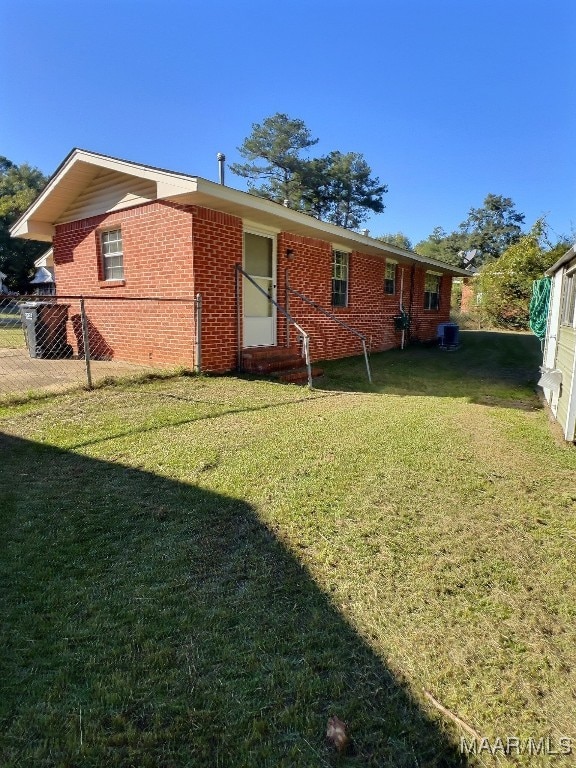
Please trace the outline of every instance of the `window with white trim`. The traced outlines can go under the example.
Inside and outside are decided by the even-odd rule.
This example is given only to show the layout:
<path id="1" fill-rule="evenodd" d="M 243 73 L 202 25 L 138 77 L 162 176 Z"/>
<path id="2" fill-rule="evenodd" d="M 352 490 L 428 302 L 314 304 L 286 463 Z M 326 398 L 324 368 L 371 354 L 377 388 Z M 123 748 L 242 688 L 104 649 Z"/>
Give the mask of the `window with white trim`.
<path id="1" fill-rule="evenodd" d="M 101 231 L 101 245 L 103 276 L 105 280 L 120 280 L 124 279 L 122 234 L 120 229 Z"/>
<path id="2" fill-rule="evenodd" d="M 344 307 L 348 306 L 349 263 L 349 254 L 345 252 L 333 250 L 332 277 L 332 305 L 336 307 Z"/>
<path id="3" fill-rule="evenodd" d="M 441 276 L 431 273 L 426 273 L 424 293 L 424 309 L 431 310 L 438 310 L 440 302 L 440 290 Z"/>
<path id="4" fill-rule="evenodd" d="M 392 295 L 396 293 L 396 285 L 397 263 L 392 261 L 388 261 L 387 260 L 385 270 L 384 289 L 384 293 Z"/>
<path id="5" fill-rule="evenodd" d="M 560 315 L 562 325 L 573 326 L 576 312 L 576 266 L 566 273 L 563 280 Z"/>

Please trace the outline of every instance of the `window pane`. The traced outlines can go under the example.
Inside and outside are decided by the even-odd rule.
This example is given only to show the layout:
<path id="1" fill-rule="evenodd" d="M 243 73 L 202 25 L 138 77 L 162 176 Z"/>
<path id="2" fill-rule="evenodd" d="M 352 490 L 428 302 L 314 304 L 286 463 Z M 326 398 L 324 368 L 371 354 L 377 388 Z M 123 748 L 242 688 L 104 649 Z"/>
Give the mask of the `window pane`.
<path id="1" fill-rule="evenodd" d="M 121 253 L 120 255 L 106 256 L 105 261 L 107 268 L 111 268 L 123 265 L 122 264 L 123 260 Z"/>
<path id="2" fill-rule="evenodd" d="M 436 289 L 437 283 L 437 278 L 435 275 L 431 275 L 427 274 L 425 281 L 425 290 L 433 293 Z"/>
<path id="3" fill-rule="evenodd" d="M 123 279 L 123 270 L 122 266 L 115 266 L 108 270 L 107 269 L 106 280 L 112 280 Z"/>
<path id="4" fill-rule="evenodd" d="M 106 254 L 109 253 L 115 253 L 122 252 L 122 242 L 120 229 L 111 231 L 103 232 L 101 237 L 102 247 L 102 252 Z"/>
<path id="5" fill-rule="evenodd" d="M 343 252 L 333 251 L 333 258 L 332 281 L 332 302 L 333 306 L 338 306 L 343 307 L 347 306 L 348 288 L 348 280 L 349 254 Z"/>
<path id="6" fill-rule="evenodd" d="M 572 325 L 574 321 L 576 300 L 576 283 L 575 274 L 570 275 L 565 277 L 563 291 L 561 316 L 562 318 L 561 322 L 565 325 Z"/>
<path id="7" fill-rule="evenodd" d="M 387 263 L 385 270 L 385 293 L 390 294 L 395 294 L 396 272 L 396 264 L 392 263 Z"/>
<path id="8" fill-rule="evenodd" d="M 251 282 L 245 279 L 244 282 L 244 297 L 245 317 L 272 317 L 272 304 L 263 293 L 256 288 Z M 272 296 L 272 281 L 264 279 L 256 279 L 255 282 L 268 296 Z"/>
<path id="9" fill-rule="evenodd" d="M 123 268 L 122 237 L 120 228 L 115 230 L 109 230 L 101 233 L 101 248 L 103 261 L 104 280 L 111 280 L 124 279 Z"/>
<path id="10" fill-rule="evenodd" d="M 250 233 L 245 233 L 245 271 L 252 276 L 269 277 L 273 277 L 273 242 L 271 238 L 264 236 L 255 235 Z"/>

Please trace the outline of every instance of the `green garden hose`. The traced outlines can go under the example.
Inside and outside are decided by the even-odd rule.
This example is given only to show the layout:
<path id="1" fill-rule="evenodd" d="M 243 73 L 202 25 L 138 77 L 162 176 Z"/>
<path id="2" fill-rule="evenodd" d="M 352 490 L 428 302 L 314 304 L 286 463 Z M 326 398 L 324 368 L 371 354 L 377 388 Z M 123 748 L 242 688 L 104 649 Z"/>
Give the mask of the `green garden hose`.
<path id="1" fill-rule="evenodd" d="M 529 325 L 534 334 L 541 340 L 545 339 L 546 334 L 551 285 L 551 280 L 548 276 L 543 278 L 533 281 L 532 294 L 529 309 Z"/>

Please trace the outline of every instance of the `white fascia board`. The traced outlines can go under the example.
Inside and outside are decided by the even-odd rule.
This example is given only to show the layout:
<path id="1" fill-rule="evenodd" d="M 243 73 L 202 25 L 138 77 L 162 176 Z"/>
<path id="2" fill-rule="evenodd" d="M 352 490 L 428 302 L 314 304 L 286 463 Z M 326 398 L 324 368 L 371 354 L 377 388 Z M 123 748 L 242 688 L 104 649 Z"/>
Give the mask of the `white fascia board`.
<path id="1" fill-rule="evenodd" d="M 89 165 L 149 180 L 156 183 L 161 194 L 157 194 L 158 197 L 168 197 L 196 190 L 196 186 L 194 177 L 174 173 L 113 158 L 79 149 L 75 149 L 67 157 L 56 171 L 41 194 L 13 225 L 10 230 L 10 236 L 51 241 L 54 230 L 48 231 L 52 221 L 45 221 L 47 212 L 42 215 L 42 208 L 60 185 L 73 181 L 75 176 L 78 184 L 78 173 L 74 170 L 81 171 L 79 167 Z M 37 221 L 33 224 L 35 213 Z"/>
<path id="2" fill-rule="evenodd" d="M 47 242 L 52 242 L 55 230 L 54 226 L 49 223 L 28 218 L 23 221 L 18 222 L 11 228 L 10 232 L 12 237 L 17 237 L 21 238 Z"/>
<path id="3" fill-rule="evenodd" d="M 347 251 L 357 251 L 377 256 L 381 258 L 397 258 L 399 262 L 435 267 L 443 274 L 470 276 L 469 272 L 436 260 L 428 259 L 413 252 L 402 249 L 318 219 L 269 200 L 197 177 L 197 192 L 189 198 L 187 202 L 221 210 L 244 220 L 247 219 L 280 230 L 328 241 L 335 247 Z"/>
<path id="4" fill-rule="evenodd" d="M 43 267 L 53 266 L 53 248 L 49 248 L 48 250 L 44 252 L 41 256 L 34 261 L 34 266 L 38 268 Z"/>
<path id="5" fill-rule="evenodd" d="M 61 164 L 49 181 L 47 185 L 38 197 L 32 204 L 12 226 L 10 230 L 11 237 L 29 237 L 29 232 L 28 223 L 34 215 L 55 189 L 69 172 L 71 168 L 77 161 L 80 150 L 73 150 Z"/>
<path id="6" fill-rule="evenodd" d="M 94 165 L 98 167 L 124 174 L 129 175 L 159 183 L 171 184 L 184 190 L 189 190 L 189 184 L 195 182 L 195 177 L 128 161 L 99 154 L 76 148 L 71 154 L 69 160 L 61 171 L 69 170 L 69 167 L 79 161 Z"/>

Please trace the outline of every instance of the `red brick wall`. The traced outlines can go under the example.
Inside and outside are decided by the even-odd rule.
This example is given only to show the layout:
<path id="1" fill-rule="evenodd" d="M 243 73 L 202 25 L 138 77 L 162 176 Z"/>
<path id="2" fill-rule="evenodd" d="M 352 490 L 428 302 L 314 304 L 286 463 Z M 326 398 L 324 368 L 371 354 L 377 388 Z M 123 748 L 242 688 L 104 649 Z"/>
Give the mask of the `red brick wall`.
<path id="1" fill-rule="evenodd" d="M 98 338 L 102 355 L 139 363 L 194 365 L 194 303 L 126 301 L 132 297 L 192 298 L 199 292 L 202 296 L 202 369 L 220 373 L 236 368 L 238 343 L 235 279 L 235 263 L 242 263 L 243 223 L 237 217 L 196 206 L 183 206 L 157 201 L 146 205 L 57 226 L 54 242 L 54 255 L 59 294 L 79 294 L 110 298 L 106 301 L 91 299 L 85 301 L 93 335 Z M 349 300 L 347 308 L 331 307 L 332 244 L 283 232 L 277 237 L 277 299 L 285 305 L 285 272 L 288 268 L 290 285 L 365 335 L 371 350 L 378 351 L 400 346 L 401 333 L 394 329 L 393 317 L 399 313 L 399 290 L 403 273 L 403 305 L 412 314 L 411 339 L 424 341 L 435 339 L 437 323 L 449 320 L 451 277 L 442 277 L 440 310 L 423 310 L 425 269 L 398 265 L 396 295 L 384 294 L 385 261 L 358 252 L 350 255 Z M 292 295 L 290 299 L 290 312 L 311 336 L 311 353 L 314 360 L 330 359 L 362 353 L 358 338 Z M 124 280 L 113 287 L 102 281 L 99 236 L 101 229 L 121 225 L 124 256 Z M 79 333 L 77 309 L 71 309 L 70 336 L 77 350 Z M 285 344 L 285 319 L 278 313 L 278 344 Z M 288 248 L 293 252 L 293 258 L 286 257 Z M 296 334 L 292 330 L 291 341 L 296 343 Z"/>
<path id="2" fill-rule="evenodd" d="M 440 310 L 424 310 L 424 292 L 425 269 L 419 267 L 414 270 L 414 287 L 411 291 L 412 267 L 398 265 L 395 295 L 389 295 L 384 292 L 385 262 L 381 259 L 356 252 L 351 253 L 349 259 L 349 284 L 348 307 L 331 307 L 332 245 L 321 241 L 283 233 L 278 238 L 278 296 L 282 304 L 285 296 L 285 271 L 287 266 L 289 283 L 294 288 L 364 335 L 371 351 L 380 351 L 400 346 L 402 333 L 395 330 L 393 318 L 399 314 L 401 281 L 403 283 L 402 300 L 404 308 L 408 311 L 412 294 L 412 314 L 411 335 L 412 340 L 426 341 L 435 339 L 437 324 L 449 320 L 450 305 L 451 277 L 443 276 L 441 284 Z M 354 335 L 295 296 L 290 295 L 290 311 L 296 320 L 311 336 L 311 352 L 313 359 L 330 359 L 362 353 L 361 343 Z M 280 319 L 278 340 L 281 344 L 285 338 L 285 321 Z M 287 249 L 294 251 L 292 259 L 286 258 Z M 297 337 L 293 331 L 292 342 Z"/>
<path id="3" fill-rule="evenodd" d="M 208 371 L 225 372 L 236 368 L 238 343 L 235 279 L 235 263 L 242 263 L 243 243 L 243 227 L 241 219 L 219 212 L 199 207 L 192 207 L 195 290 L 202 295 L 202 369 Z"/>
<path id="4" fill-rule="evenodd" d="M 426 272 L 425 267 L 416 267 L 414 271 L 414 284 L 410 312 L 411 317 L 410 334 L 410 340 L 423 342 L 434 340 L 437 334 L 437 327 L 439 323 L 450 321 L 450 311 L 452 278 L 445 275 L 441 277 L 440 290 L 440 306 L 438 310 L 424 310 L 424 291 Z"/>
<path id="5" fill-rule="evenodd" d="M 57 226 L 53 245 L 59 295 L 83 295 L 93 297 L 85 300 L 92 352 L 95 357 L 113 358 L 144 364 L 176 364 L 194 367 L 194 303 L 129 300 L 137 297 L 190 298 L 194 296 L 192 253 L 192 215 L 189 209 L 169 203 L 151 203 L 145 205 Z M 121 227 L 124 257 L 124 280 L 112 285 L 103 281 L 100 252 L 100 230 L 115 226 Z M 70 308 L 69 339 L 76 351 L 82 347 L 78 302 L 73 300 Z"/>

